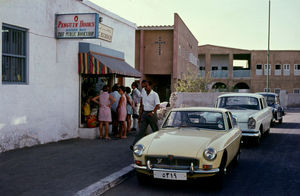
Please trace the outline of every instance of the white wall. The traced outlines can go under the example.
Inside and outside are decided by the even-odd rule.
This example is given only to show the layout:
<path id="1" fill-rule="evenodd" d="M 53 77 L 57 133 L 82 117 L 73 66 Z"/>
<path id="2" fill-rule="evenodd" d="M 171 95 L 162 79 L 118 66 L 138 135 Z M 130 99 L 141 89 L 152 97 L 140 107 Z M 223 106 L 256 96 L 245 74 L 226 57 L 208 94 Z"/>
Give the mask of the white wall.
<path id="1" fill-rule="evenodd" d="M 0 82 L 0 152 L 23 147 L 66 139 L 78 137 L 79 115 L 79 85 L 78 62 L 78 44 L 80 41 L 92 43 L 120 51 L 125 53 L 125 61 L 134 67 L 135 31 L 136 25 L 109 12 L 89 2 L 73 0 L 4 0 L 0 0 L 0 24 L 5 23 L 28 29 L 28 37 L 29 47 L 28 64 L 29 74 L 28 85 L 5 85 Z M 87 13 L 89 12 L 93 13 L 98 12 L 103 19 L 102 23 L 111 27 L 114 29 L 112 43 L 96 39 L 80 39 L 56 40 L 54 37 L 55 14 L 72 13 Z M 0 33 L 0 46 L 2 46 L 2 38 Z M 2 65 L 1 61 L 2 57 L 0 55 L 0 65 Z"/>
<path id="2" fill-rule="evenodd" d="M 171 108 L 186 107 L 192 107 L 196 106 L 203 107 L 214 107 L 215 104 L 218 96 L 222 94 L 224 94 L 224 92 L 207 92 L 203 93 L 199 92 L 200 93 L 182 92 L 174 92 L 176 93 L 172 93 L 170 99 L 170 106 Z"/>
<path id="3" fill-rule="evenodd" d="M 170 101 L 170 107 L 172 108 L 187 107 L 192 107 L 196 106 L 203 107 L 214 107 L 215 104 L 218 96 L 222 94 L 226 94 L 228 92 L 205 92 L 201 93 L 201 92 L 197 93 L 181 92 L 175 92 L 171 94 Z M 281 104 L 285 109 L 287 108 L 300 107 L 300 94 L 288 94 L 284 91 L 281 91 L 280 96 L 280 100 Z"/>

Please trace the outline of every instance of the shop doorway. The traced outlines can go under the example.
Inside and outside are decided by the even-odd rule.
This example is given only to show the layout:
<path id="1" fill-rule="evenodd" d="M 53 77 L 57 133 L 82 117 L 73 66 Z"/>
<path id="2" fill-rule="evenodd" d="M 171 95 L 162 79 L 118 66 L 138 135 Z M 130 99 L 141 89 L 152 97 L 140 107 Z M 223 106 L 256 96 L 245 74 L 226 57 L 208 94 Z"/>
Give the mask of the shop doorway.
<path id="1" fill-rule="evenodd" d="M 98 105 L 95 103 L 91 101 L 91 99 L 99 94 L 104 85 L 112 86 L 113 80 L 114 79 L 110 76 L 106 75 L 102 75 L 82 74 L 81 77 L 81 91 L 80 100 L 81 104 L 80 127 L 91 127 L 96 126 L 97 121 L 98 109 Z M 95 121 L 94 121 L 90 123 L 94 123 L 90 125 L 88 121 L 91 118 L 95 118 Z"/>

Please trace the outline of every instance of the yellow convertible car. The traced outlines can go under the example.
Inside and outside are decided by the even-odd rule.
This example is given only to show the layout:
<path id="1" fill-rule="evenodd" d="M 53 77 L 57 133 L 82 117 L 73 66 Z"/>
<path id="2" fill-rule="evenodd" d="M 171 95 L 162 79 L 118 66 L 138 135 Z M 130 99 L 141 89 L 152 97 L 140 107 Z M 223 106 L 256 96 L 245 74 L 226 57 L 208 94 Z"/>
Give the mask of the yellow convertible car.
<path id="1" fill-rule="evenodd" d="M 176 180 L 186 180 L 194 178 L 206 177 L 213 176 L 218 184 L 222 183 L 222 177 L 226 171 L 226 167 L 232 162 L 237 162 L 239 158 L 241 137 L 241 131 L 231 113 L 226 109 L 218 108 L 196 107 L 191 108 L 182 108 L 172 109 L 164 121 L 160 130 L 156 132 L 144 137 L 136 143 L 133 149 L 134 162 L 133 167 L 135 168 L 138 179 L 140 183 L 144 183 L 151 178 L 157 179 Z"/>

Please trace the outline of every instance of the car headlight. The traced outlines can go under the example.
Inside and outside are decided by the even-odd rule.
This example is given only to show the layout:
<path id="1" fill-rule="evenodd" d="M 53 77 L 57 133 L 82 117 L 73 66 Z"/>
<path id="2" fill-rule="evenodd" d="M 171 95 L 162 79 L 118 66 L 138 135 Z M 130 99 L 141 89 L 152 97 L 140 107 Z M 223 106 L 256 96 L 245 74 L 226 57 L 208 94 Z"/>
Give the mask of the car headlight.
<path id="1" fill-rule="evenodd" d="M 133 150 L 135 155 L 139 157 L 142 156 L 143 152 L 145 148 L 144 145 L 140 144 L 136 144 L 138 145 L 135 145 Z"/>
<path id="2" fill-rule="evenodd" d="M 206 148 L 208 149 L 204 150 L 203 155 L 206 160 L 211 161 L 215 159 L 217 155 L 217 153 L 215 149 L 213 148 Z"/>
<path id="3" fill-rule="evenodd" d="M 256 125 L 256 120 L 254 118 L 250 117 L 248 120 L 248 128 L 251 129 L 255 129 Z"/>

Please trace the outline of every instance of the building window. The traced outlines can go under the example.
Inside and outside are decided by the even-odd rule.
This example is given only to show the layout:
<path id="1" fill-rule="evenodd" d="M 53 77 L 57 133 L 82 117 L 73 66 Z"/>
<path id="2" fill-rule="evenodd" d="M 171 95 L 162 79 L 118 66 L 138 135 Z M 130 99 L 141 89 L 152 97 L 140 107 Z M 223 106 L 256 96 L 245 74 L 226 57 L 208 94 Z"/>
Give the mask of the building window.
<path id="1" fill-rule="evenodd" d="M 256 67 L 256 75 L 262 75 L 262 64 L 257 64 Z"/>
<path id="2" fill-rule="evenodd" d="M 203 70 L 204 72 L 205 68 L 204 66 L 200 66 L 199 68 L 202 72 Z"/>
<path id="3" fill-rule="evenodd" d="M 222 70 L 228 70 L 228 67 L 222 67 Z"/>
<path id="4" fill-rule="evenodd" d="M 2 27 L 2 84 L 25 84 L 27 81 L 27 69 L 26 64 L 27 58 L 27 54 L 26 50 L 27 46 L 26 33 L 26 29 L 21 28 L 9 25 L 3 24 Z"/>
<path id="5" fill-rule="evenodd" d="M 271 65 L 270 63 L 267 69 L 267 64 L 265 64 L 264 67 L 264 75 L 271 75 Z M 268 72 L 269 69 L 269 74 Z"/>
<path id="6" fill-rule="evenodd" d="M 280 64 L 276 64 L 275 67 L 276 70 L 281 70 L 281 65 Z"/>
<path id="7" fill-rule="evenodd" d="M 295 94 L 300 94 L 300 89 L 298 88 L 299 89 L 294 89 L 293 92 Z"/>
<path id="8" fill-rule="evenodd" d="M 274 93 L 278 94 L 279 96 L 280 92 L 280 88 L 275 88 L 274 91 Z"/>
<path id="9" fill-rule="evenodd" d="M 212 70 L 218 70 L 218 67 L 214 66 L 213 65 Z"/>
<path id="10" fill-rule="evenodd" d="M 264 88 L 264 92 L 271 92 L 270 89 L 271 88 Z"/>
<path id="11" fill-rule="evenodd" d="M 283 66 L 284 70 L 283 69 L 284 73 L 283 71 L 284 76 L 286 76 L 290 75 L 290 64 L 284 64 Z"/>
<path id="12" fill-rule="evenodd" d="M 295 64 L 294 67 L 294 75 L 300 75 L 300 64 Z"/>
<path id="13" fill-rule="evenodd" d="M 275 75 L 279 75 L 280 77 L 281 73 L 281 64 L 276 64 L 275 67 Z"/>
<path id="14" fill-rule="evenodd" d="M 261 64 L 257 64 L 256 67 L 256 69 L 261 70 L 262 69 L 262 65 Z"/>

